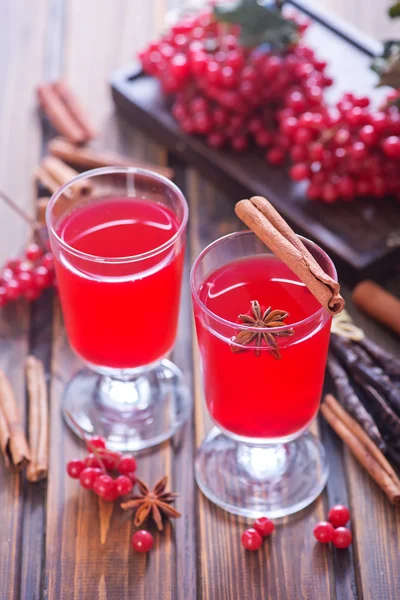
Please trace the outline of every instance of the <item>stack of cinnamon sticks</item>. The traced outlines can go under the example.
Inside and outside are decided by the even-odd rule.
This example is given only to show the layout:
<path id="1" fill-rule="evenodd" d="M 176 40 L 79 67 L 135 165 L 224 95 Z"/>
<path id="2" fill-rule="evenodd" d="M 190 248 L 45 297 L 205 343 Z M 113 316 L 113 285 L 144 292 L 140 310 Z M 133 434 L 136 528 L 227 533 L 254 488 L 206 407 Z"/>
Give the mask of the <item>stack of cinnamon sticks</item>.
<path id="1" fill-rule="evenodd" d="M 166 167 L 158 166 L 137 160 L 112 152 L 90 148 L 86 144 L 97 137 L 97 133 L 76 95 L 64 80 L 39 85 L 37 94 L 40 107 L 56 132 L 64 137 L 52 139 L 48 145 L 48 156 L 44 158 L 41 164 L 35 172 L 35 179 L 51 194 L 55 193 L 59 188 L 73 179 L 79 173 L 74 169 L 85 170 L 104 167 L 130 167 L 148 169 L 159 173 L 168 178 L 173 178 L 173 171 Z M 76 184 L 79 189 L 68 189 L 65 200 L 76 198 L 78 194 L 89 194 L 93 192 L 92 186 L 86 181 L 81 181 Z M 44 216 L 49 197 L 42 197 L 39 202 L 39 215 L 41 222 L 44 222 Z"/>
<path id="2" fill-rule="evenodd" d="M 6 467 L 18 470 L 26 469 L 26 476 L 29 482 L 36 482 L 46 478 L 48 473 L 48 409 L 47 390 L 43 365 L 41 361 L 33 356 L 28 356 L 26 362 L 26 381 L 29 405 L 29 444 L 26 437 L 16 399 L 11 385 L 4 372 L 0 369 L 0 449 L 3 454 Z"/>
<path id="3" fill-rule="evenodd" d="M 324 417 L 369 474 L 375 481 L 388 497 L 393 504 L 400 504 L 400 481 L 396 473 L 384 455 L 378 447 L 370 438 L 360 425 L 344 410 L 333 395 L 327 393 L 321 406 L 321 411 Z"/>

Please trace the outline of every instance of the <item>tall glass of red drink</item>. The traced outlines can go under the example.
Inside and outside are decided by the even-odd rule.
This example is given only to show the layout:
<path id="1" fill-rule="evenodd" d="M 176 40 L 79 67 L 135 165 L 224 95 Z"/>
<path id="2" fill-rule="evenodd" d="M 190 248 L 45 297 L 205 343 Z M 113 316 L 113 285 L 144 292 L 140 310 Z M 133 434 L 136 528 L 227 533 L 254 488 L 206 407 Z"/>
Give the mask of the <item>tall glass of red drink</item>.
<path id="1" fill-rule="evenodd" d="M 60 189 L 51 199 L 46 216 L 66 330 L 72 348 L 88 367 L 79 372 L 67 386 L 64 401 L 64 413 L 68 423 L 78 433 L 96 434 L 106 437 L 109 447 L 120 450 L 137 450 L 157 444 L 170 437 L 188 416 L 189 405 L 188 396 L 180 370 L 166 358 L 173 348 L 177 330 L 188 209 L 184 196 L 172 182 L 156 173 L 128 168 L 103 168 L 82 174 Z"/>
<path id="2" fill-rule="evenodd" d="M 210 431 L 199 450 L 196 461 L 196 477 L 199 487 L 208 498 L 228 511 L 248 517 L 264 515 L 277 518 L 296 512 L 311 503 L 321 492 L 327 480 L 328 468 L 323 447 L 315 437 L 307 431 L 318 410 L 322 391 L 330 331 L 331 316 L 292 271 L 282 262 L 250 230 L 223 237 L 206 248 L 197 259 L 191 272 L 191 285 L 198 342 L 200 351 L 205 398 L 210 415 L 217 427 Z M 321 249 L 310 241 L 302 240 L 325 271 L 335 279 L 336 273 L 333 263 Z"/>

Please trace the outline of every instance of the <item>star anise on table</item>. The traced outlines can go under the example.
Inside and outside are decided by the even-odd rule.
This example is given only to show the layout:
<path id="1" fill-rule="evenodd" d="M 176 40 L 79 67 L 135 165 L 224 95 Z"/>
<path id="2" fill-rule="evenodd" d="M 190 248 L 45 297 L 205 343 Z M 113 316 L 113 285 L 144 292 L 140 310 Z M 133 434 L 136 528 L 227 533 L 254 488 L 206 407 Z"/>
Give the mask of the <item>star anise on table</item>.
<path id="1" fill-rule="evenodd" d="M 254 347 L 256 356 L 260 356 L 263 340 L 266 345 L 270 347 L 271 354 L 277 359 L 281 359 L 281 355 L 279 347 L 276 340 L 277 337 L 288 337 L 294 334 L 293 328 L 289 327 L 280 331 L 268 332 L 269 328 L 283 327 L 285 325 L 284 320 L 290 315 L 286 311 L 280 310 L 272 310 L 270 306 L 262 313 L 261 307 L 259 301 L 253 300 L 251 303 L 251 315 L 245 314 L 240 314 L 239 317 L 243 323 L 250 326 L 260 328 L 259 332 L 243 330 L 238 333 L 233 339 L 234 344 L 230 345 L 233 352 L 240 352 L 246 349 L 239 346 L 248 345 L 255 341 Z"/>
<path id="2" fill-rule="evenodd" d="M 162 514 L 172 519 L 182 516 L 171 504 L 179 494 L 165 490 L 167 483 L 168 477 L 166 476 L 159 480 L 151 491 L 149 489 L 146 484 L 139 479 L 135 480 L 140 493 L 139 495 L 133 495 L 130 500 L 121 504 L 121 507 L 125 510 L 132 509 L 136 509 L 134 525 L 139 526 L 151 515 L 159 531 L 163 530 Z"/>

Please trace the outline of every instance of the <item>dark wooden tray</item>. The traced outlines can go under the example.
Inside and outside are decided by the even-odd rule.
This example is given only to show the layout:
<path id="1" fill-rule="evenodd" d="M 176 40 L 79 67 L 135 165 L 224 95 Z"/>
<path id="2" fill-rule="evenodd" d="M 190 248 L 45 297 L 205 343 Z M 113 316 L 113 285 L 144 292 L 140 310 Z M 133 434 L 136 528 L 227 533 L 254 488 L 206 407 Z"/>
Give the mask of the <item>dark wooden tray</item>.
<path id="1" fill-rule="evenodd" d="M 172 162 L 175 156 L 197 169 L 208 178 L 221 185 L 232 197 L 232 203 L 248 195 L 263 195 L 269 198 L 296 230 L 313 239 L 327 250 L 337 262 L 342 276 L 352 283 L 367 276 L 380 279 L 392 272 L 400 262 L 400 205 L 391 199 L 378 200 L 368 199 L 348 203 L 339 201 L 333 205 L 310 201 L 305 197 L 305 185 L 293 183 L 288 177 L 286 168 L 270 168 L 256 150 L 238 154 L 228 151 L 213 151 L 201 139 L 183 134 L 168 108 L 168 102 L 155 79 L 143 73 L 139 65 L 132 65 L 115 73 L 111 79 L 112 95 L 117 106 L 132 122 L 168 148 Z M 377 76 L 368 69 L 371 56 L 380 51 L 380 44 L 362 35 L 350 26 L 319 11 L 311 10 L 306 2 L 291 2 L 315 20 L 307 35 L 308 41 L 329 64 L 329 73 L 335 78 L 335 84 L 329 92 L 332 99 L 349 90 L 369 94 L 377 103 L 386 90 L 374 88 Z"/>

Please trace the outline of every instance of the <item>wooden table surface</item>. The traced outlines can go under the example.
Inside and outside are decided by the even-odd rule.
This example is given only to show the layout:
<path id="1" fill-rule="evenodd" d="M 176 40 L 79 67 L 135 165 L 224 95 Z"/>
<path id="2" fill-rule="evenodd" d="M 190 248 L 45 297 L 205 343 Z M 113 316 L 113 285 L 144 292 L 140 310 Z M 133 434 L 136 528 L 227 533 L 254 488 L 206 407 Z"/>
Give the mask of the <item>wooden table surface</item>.
<path id="1" fill-rule="evenodd" d="M 179 335 L 172 359 L 185 371 L 193 394 L 194 416 L 181 435 L 139 459 L 139 475 L 150 485 L 165 473 L 169 475 L 173 489 L 182 494 L 176 505 L 184 516 L 156 537 L 155 548 L 148 556 L 137 555 L 130 549 L 131 523 L 119 508 L 103 504 L 65 476 L 65 462 L 84 453 L 83 445 L 68 431 L 61 418 L 62 393 L 66 383 L 81 366 L 68 347 L 58 300 L 49 292 L 31 307 L 21 302 L 0 311 L 0 364 L 12 381 L 23 414 L 27 414 L 22 362 L 29 351 L 45 361 L 49 381 L 51 416 L 51 452 L 49 481 L 32 484 L 0 467 L 0 600 L 35 599 L 66 600 L 164 600 L 264 600 L 340 599 L 393 600 L 400 598 L 400 509 L 395 510 L 326 425 L 321 425 L 321 434 L 329 456 L 331 471 L 326 491 L 313 505 L 293 518 L 283 519 L 277 526 L 276 533 L 260 552 L 248 553 L 240 546 L 240 537 L 247 523 L 213 506 L 196 488 L 193 476 L 193 454 L 211 425 L 203 403 L 198 354 L 193 333 L 188 280 L 189 267 L 201 249 L 217 237 L 238 228 L 232 202 L 240 198 L 228 198 L 190 170 L 177 169 L 177 182 L 188 197 L 191 213 Z M 134 50 L 140 48 L 162 25 L 164 12 L 175 3 L 161 0 L 0 0 L 0 65 L 2 89 L 0 96 L 0 187 L 28 210 L 33 210 L 32 173 L 41 156 L 44 132 L 36 110 L 34 89 L 39 82 L 65 74 L 103 132 L 98 145 L 162 164 L 166 154 L 115 114 L 107 83 L 110 73 L 130 60 Z M 312 530 L 315 522 L 325 517 L 328 506 L 340 501 L 350 505 L 355 542 L 349 551 L 336 551 L 313 542 Z M 0 206 L 0 260 L 16 252 L 28 235 L 25 226 L 4 206 Z M 370 11 L 362 12 L 363 1 L 337 2 L 357 23 L 364 18 L 365 29 L 372 29 L 383 9 L 370 0 Z M 349 303 L 352 316 L 377 341 L 398 353 L 400 346 L 393 336 L 359 314 Z M 336 2 L 325 0 L 321 4 L 334 6 Z M 386 284 L 395 290 L 394 280 Z"/>

